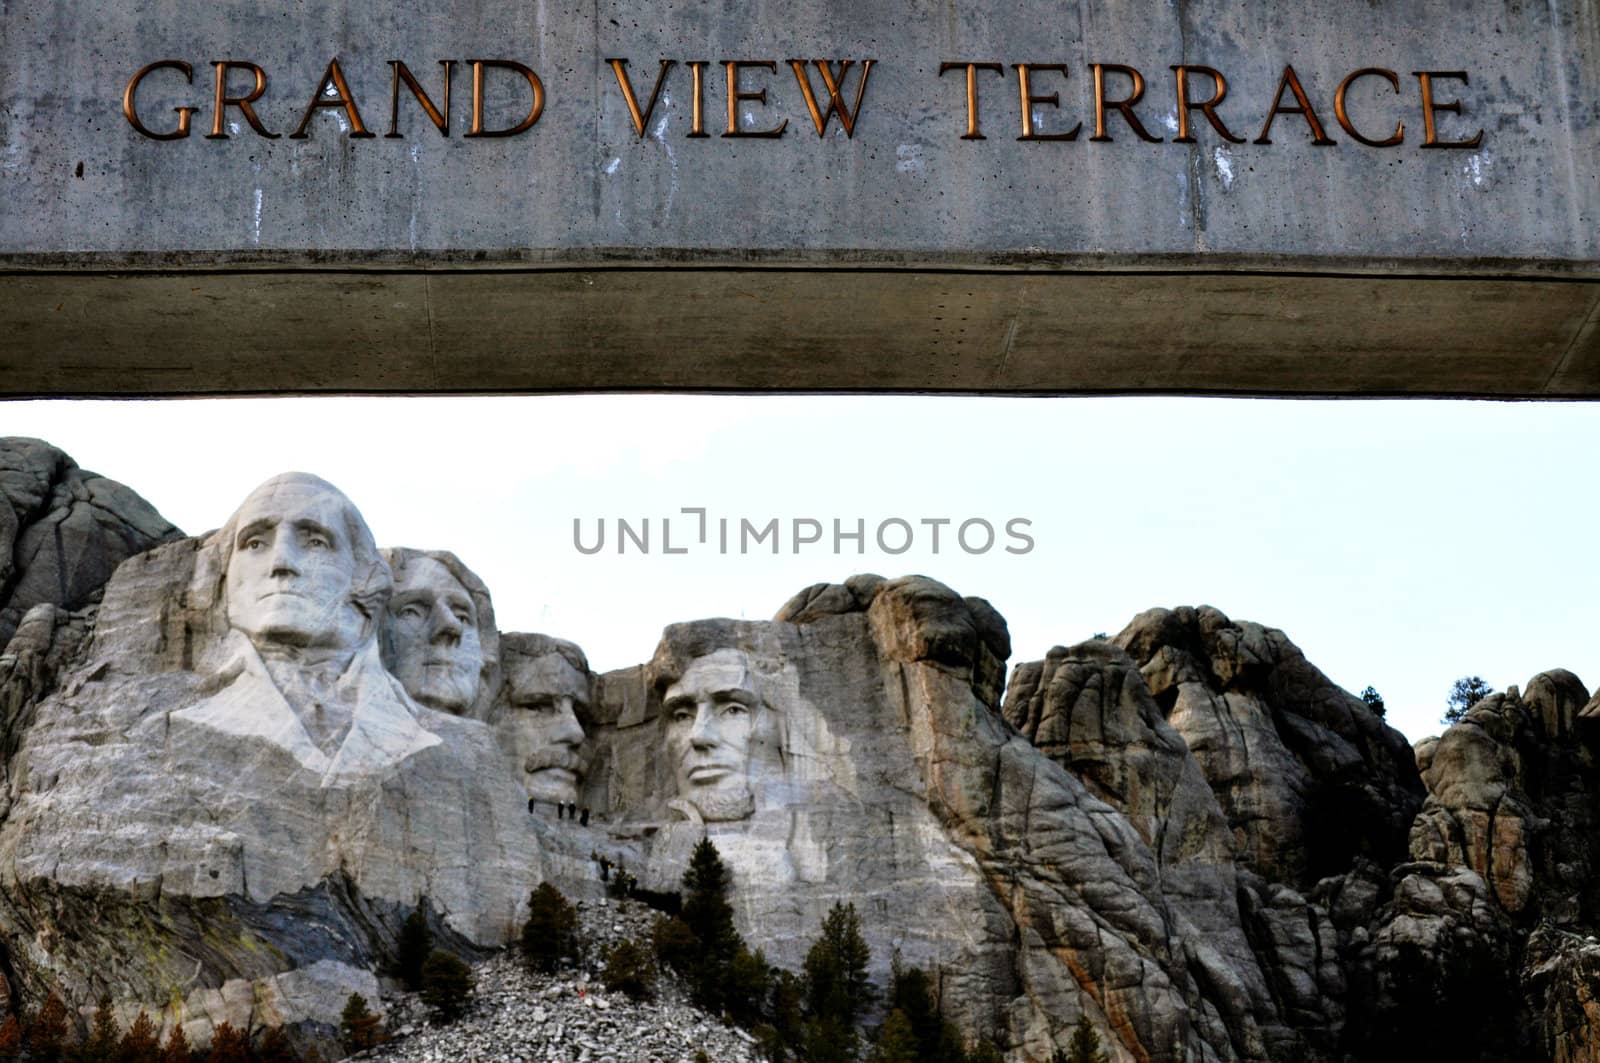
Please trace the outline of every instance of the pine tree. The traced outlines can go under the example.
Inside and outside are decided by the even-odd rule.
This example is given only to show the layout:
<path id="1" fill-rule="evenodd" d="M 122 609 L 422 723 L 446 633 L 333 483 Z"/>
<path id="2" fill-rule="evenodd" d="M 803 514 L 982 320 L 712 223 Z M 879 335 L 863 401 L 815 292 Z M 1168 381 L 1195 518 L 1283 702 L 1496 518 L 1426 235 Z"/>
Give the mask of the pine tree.
<path id="1" fill-rule="evenodd" d="M 351 992 L 341 1014 L 341 1040 L 346 1051 L 353 1054 L 375 1046 L 382 1040 L 380 1018 L 370 1012 L 366 999 L 359 993 Z"/>
<path id="2" fill-rule="evenodd" d="M 78 1063 L 114 1063 L 120 1036 L 112 1010 L 110 997 L 102 997 L 92 1018 L 89 1036 L 80 1047 L 77 1054 Z"/>
<path id="3" fill-rule="evenodd" d="M 1004 1057 L 996 1046 L 991 1042 L 984 1040 L 974 1044 L 967 1056 L 968 1063 L 1004 1063 Z"/>
<path id="4" fill-rule="evenodd" d="M 441 950 L 434 950 L 422 966 L 422 998 L 443 1022 L 450 1022 L 461 1016 L 470 1004 L 474 989 L 474 979 L 471 970 L 465 962 L 451 953 Z"/>
<path id="5" fill-rule="evenodd" d="M 1075 1026 L 1067 1051 L 1061 1059 L 1061 1063 L 1108 1063 L 1107 1057 L 1101 1049 L 1101 1042 L 1087 1015 L 1080 1015 Z"/>
<path id="6" fill-rule="evenodd" d="M 578 920 L 576 911 L 559 890 L 549 883 L 542 883 L 531 893 L 529 918 L 523 927 L 521 943 L 526 960 L 534 970 L 553 973 L 563 960 L 579 958 Z"/>
<path id="7" fill-rule="evenodd" d="M 656 974 L 649 950 L 631 940 L 623 940 L 607 951 L 601 979 L 607 990 L 624 992 L 631 1000 L 646 1000 L 652 998 Z"/>
<path id="8" fill-rule="evenodd" d="M 206 1057 L 206 1063 L 250 1063 L 250 1042 L 246 1032 L 225 1021 L 216 1027 L 213 1033 L 210 1049 Z"/>
<path id="9" fill-rule="evenodd" d="M 63 1046 L 67 1033 L 66 1009 L 59 997 L 52 992 L 27 1029 L 25 1039 L 31 1058 L 39 1063 L 57 1063 L 61 1058 Z"/>
<path id="10" fill-rule="evenodd" d="M 160 1063 L 161 1057 L 159 1031 L 147 1013 L 141 1010 L 133 1023 L 121 1039 L 115 1054 L 116 1063 Z"/>
<path id="11" fill-rule="evenodd" d="M 810 1009 L 813 1016 L 838 1018 L 846 1027 L 852 1027 L 858 1018 L 872 1003 L 872 988 L 867 978 L 870 951 L 861 934 L 861 923 L 853 904 L 836 903 L 824 919 L 820 936 L 808 952 L 804 965 L 807 977 Z"/>
<path id="12" fill-rule="evenodd" d="M 725 984 L 725 1005 L 729 1014 L 738 1025 L 748 1028 L 759 1021 L 773 982 L 772 970 L 761 950 L 751 953 L 741 945 L 727 969 Z"/>
<path id="13" fill-rule="evenodd" d="M 657 917 L 652 929 L 652 943 L 657 959 L 664 965 L 685 976 L 689 973 L 699 952 L 699 942 L 686 923 L 679 917 L 662 915 Z"/>
<path id="14" fill-rule="evenodd" d="M 927 1063 L 927 1057 L 923 1055 L 909 1018 L 904 1011 L 896 1008 L 891 1011 L 880 1029 L 874 1046 L 868 1063 Z"/>
<path id="15" fill-rule="evenodd" d="M 415 991 L 421 987 L 422 967 L 434 949 L 433 936 L 428 926 L 425 911 L 427 901 L 425 896 L 405 921 L 398 939 L 396 967 L 397 974 L 410 990 Z"/>
<path id="16" fill-rule="evenodd" d="M 287 1035 L 281 1026 L 274 1026 L 266 1032 L 256 1053 L 256 1063 L 298 1063 L 297 1056 Z"/>
<path id="17" fill-rule="evenodd" d="M 191 1049 L 185 1032 L 181 1023 L 175 1022 L 161 1053 L 161 1063 L 191 1063 Z"/>
<path id="18" fill-rule="evenodd" d="M 717 1012 L 724 1006 L 727 972 L 744 943 L 734 927 L 732 907 L 728 899 L 732 880 L 714 844 L 706 837 L 696 845 L 683 878 L 685 898 L 682 909 L 682 919 L 697 939 L 697 953 L 689 976 L 694 997 L 701 1007 Z"/>
<path id="19" fill-rule="evenodd" d="M 962 1039 L 955 1025 L 942 1017 L 935 1000 L 930 976 L 920 968 L 903 966 L 897 953 L 892 960 L 891 981 L 887 1005 L 891 1009 L 898 1009 L 905 1014 L 917 1043 L 920 1060 L 924 1063 L 964 1063 L 966 1057 Z"/>

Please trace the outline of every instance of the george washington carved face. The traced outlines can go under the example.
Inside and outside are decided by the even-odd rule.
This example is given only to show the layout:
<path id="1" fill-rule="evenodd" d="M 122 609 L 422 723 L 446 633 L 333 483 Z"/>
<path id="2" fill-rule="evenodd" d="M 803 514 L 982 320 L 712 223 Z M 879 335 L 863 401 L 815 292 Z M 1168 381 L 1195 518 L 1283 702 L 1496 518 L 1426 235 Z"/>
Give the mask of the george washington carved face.
<path id="1" fill-rule="evenodd" d="M 293 647 L 352 648 L 359 645 L 369 630 L 370 618 L 354 598 L 356 573 L 371 545 L 360 541 L 365 526 L 347 498 L 330 484 L 304 474 L 286 474 L 267 481 L 250 494 L 232 518 L 225 582 L 228 621 L 260 648 L 276 644 Z"/>

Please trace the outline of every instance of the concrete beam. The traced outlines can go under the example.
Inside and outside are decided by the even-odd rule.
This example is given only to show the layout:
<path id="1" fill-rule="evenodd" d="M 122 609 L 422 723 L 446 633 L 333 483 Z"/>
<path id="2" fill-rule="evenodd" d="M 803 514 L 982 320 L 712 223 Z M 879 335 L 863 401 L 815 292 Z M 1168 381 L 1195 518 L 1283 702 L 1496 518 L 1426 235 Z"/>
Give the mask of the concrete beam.
<path id="1" fill-rule="evenodd" d="M 0 280 L 0 396 L 298 393 L 539 392 L 660 389 L 674 390 L 976 392 L 1019 394 L 1129 393 L 1600 398 L 1600 281 L 1152 272 L 1094 273 L 788 269 L 609 269 L 577 270 L 358 271 L 8 274 Z"/>

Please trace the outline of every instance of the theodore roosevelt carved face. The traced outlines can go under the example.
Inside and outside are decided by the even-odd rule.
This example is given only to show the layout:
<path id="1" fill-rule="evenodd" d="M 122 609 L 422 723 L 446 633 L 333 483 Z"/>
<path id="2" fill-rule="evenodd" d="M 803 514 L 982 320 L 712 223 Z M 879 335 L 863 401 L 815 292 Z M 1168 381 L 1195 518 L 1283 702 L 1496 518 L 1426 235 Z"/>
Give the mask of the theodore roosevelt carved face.
<path id="1" fill-rule="evenodd" d="M 663 697 L 668 753 L 674 769 L 678 796 L 693 805 L 707 822 L 737 820 L 752 814 L 754 801 L 751 776 L 751 753 L 765 709 L 744 653 L 735 649 L 721 649 L 693 660 L 682 675 L 665 690 Z"/>
<path id="2" fill-rule="evenodd" d="M 586 772 L 585 725 L 591 718 L 592 678 L 581 650 L 572 643 L 546 636 L 516 635 L 503 647 L 504 703 L 496 727 L 521 772 L 527 795 L 535 801 L 562 803 L 577 801 Z"/>

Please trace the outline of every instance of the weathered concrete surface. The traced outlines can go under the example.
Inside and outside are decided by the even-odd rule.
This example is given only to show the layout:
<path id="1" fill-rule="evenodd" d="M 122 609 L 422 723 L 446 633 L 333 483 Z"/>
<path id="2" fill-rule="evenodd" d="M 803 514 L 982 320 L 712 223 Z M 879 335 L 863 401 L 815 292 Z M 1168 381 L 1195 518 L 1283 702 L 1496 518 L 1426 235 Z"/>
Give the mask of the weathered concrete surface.
<path id="1" fill-rule="evenodd" d="M 182 275 L 66 274 L 0 277 L 0 395 L 527 391 L 606 389 L 732 389 L 1049 392 L 1600 397 L 1600 282 L 1168 273 L 1063 274 L 798 270 L 600 270 L 542 272 L 219 272 Z"/>
<path id="2" fill-rule="evenodd" d="M 0 7 L 0 323 L 0 394 L 715 388 L 1535 395 L 1594 396 L 1600 241 L 1600 18 L 1595 2 L 1370 5 L 1195 1 L 1151 7 L 1114 0 L 1002 6 L 928 2 L 725 5 L 699 0 L 648 10 L 610 0 L 371 5 L 315 0 L 284 10 L 252 0 L 221 0 L 199 21 L 171 3 L 71 2 Z M 306 139 L 290 139 L 331 57 L 338 56 L 368 128 L 390 129 L 390 58 L 403 60 L 438 101 L 441 58 L 457 59 L 448 138 L 402 93 L 399 138 L 349 139 L 343 110 L 318 110 Z M 469 139 L 472 59 L 501 57 L 531 65 L 547 92 L 540 121 L 520 137 Z M 876 59 L 851 138 L 836 119 L 819 139 L 786 61 L 794 56 Z M 1086 126 L 1075 142 L 1021 142 L 1016 71 L 978 72 L 984 140 L 967 140 L 962 74 L 938 75 L 944 61 L 1068 64 L 1069 78 L 1039 71 L 1031 91 L 1061 102 L 1033 108 L 1041 132 Z M 256 110 L 278 140 L 257 137 L 230 107 L 227 139 L 210 139 L 214 59 L 259 62 L 268 80 Z M 1173 64 L 1216 66 L 1230 86 L 1217 113 L 1245 143 L 1229 144 L 1195 111 L 1193 144 L 1177 144 Z M 1137 112 L 1157 143 L 1144 143 L 1111 111 L 1108 142 L 1095 143 L 1092 62 L 1135 65 L 1147 80 Z M 198 107 L 190 138 L 160 143 L 137 134 L 119 114 L 124 86 L 139 67 L 162 58 L 193 63 L 193 84 L 164 69 L 141 86 L 139 112 L 153 129 L 172 129 L 177 105 Z M 1267 145 L 1256 141 L 1287 63 L 1293 64 L 1333 145 L 1315 147 L 1300 115 L 1278 114 Z M 776 71 L 746 70 L 743 129 L 789 123 L 781 139 L 727 139 L 724 60 L 773 60 Z M 1351 119 L 1373 139 L 1405 121 L 1405 142 L 1385 149 L 1358 144 L 1336 121 L 1333 96 L 1343 77 L 1364 66 L 1396 70 L 1400 91 L 1368 76 L 1349 92 Z M 1484 138 L 1474 150 L 1425 150 L 1418 70 L 1466 71 L 1471 81 L 1438 80 L 1440 139 Z M 641 138 L 605 59 L 624 57 L 642 105 L 662 57 L 677 60 Z M 520 116 L 515 74 L 490 71 L 490 126 Z M 689 138 L 689 60 L 705 60 L 706 138 Z M 1205 99 L 1210 80 L 1194 74 L 1190 98 Z M 1107 96 L 1120 96 L 1126 79 L 1108 72 Z M 1467 277 L 1478 287 L 1417 279 Z"/>

